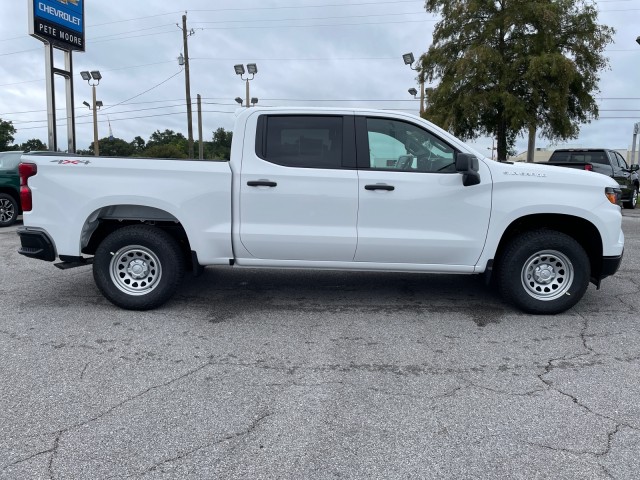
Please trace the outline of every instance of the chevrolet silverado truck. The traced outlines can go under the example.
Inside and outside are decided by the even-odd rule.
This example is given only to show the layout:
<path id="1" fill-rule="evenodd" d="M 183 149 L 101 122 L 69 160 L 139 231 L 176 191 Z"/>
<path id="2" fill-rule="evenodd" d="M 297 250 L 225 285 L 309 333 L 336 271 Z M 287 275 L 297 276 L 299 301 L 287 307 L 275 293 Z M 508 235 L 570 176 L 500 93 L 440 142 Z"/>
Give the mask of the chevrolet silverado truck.
<path id="1" fill-rule="evenodd" d="M 144 310 L 160 306 L 174 294 L 186 270 L 199 274 L 205 266 L 231 266 L 238 268 L 320 269 L 441 274 L 482 274 L 499 287 L 505 299 L 527 313 L 556 314 L 574 306 L 584 294 L 590 281 L 599 287 L 602 279 L 618 271 L 624 248 L 618 185 L 613 179 L 583 171 L 530 164 L 508 164 L 491 161 L 435 125 L 409 114 L 375 110 L 268 108 L 243 109 L 236 119 L 229 161 L 209 161 L 25 155 L 19 168 L 24 225 L 19 231 L 22 255 L 52 262 L 59 258 L 58 268 L 68 268 L 92 263 L 94 282 L 107 299 L 121 308 Z"/>
<path id="2" fill-rule="evenodd" d="M 586 149 L 556 149 L 546 164 L 591 171 L 611 177 L 619 183 L 621 190 L 621 201 L 624 207 L 631 209 L 636 209 L 638 193 L 640 191 L 638 174 L 639 168 L 638 164 L 629 166 L 621 154 L 613 150 L 590 148 Z"/>

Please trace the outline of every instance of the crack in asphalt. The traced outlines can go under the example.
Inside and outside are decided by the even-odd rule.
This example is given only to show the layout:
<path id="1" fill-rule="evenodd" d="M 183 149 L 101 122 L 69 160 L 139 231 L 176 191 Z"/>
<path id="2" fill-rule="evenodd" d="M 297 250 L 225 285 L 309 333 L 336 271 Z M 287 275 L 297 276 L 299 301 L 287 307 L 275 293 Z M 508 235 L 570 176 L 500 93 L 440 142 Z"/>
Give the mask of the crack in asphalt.
<path id="1" fill-rule="evenodd" d="M 265 412 L 251 422 L 249 426 L 241 431 L 229 433 L 220 438 L 208 443 L 183 452 L 180 452 L 175 456 L 156 463 L 144 471 L 144 472 L 128 475 L 127 478 L 138 476 L 145 476 L 160 469 L 165 465 L 171 463 L 178 462 L 202 450 L 204 450 L 225 442 L 231 442 L 241 437 L 245 437 L 254 432 L 263 421 L 274 414 L 269 412 Z M 160 471 L 164 473 L 164 469 Z M 110 478 L 117 478 L 115 477 L 107 477 Z"/>
<path id="2" fill-rule="evenodd" d="M 54 451 L 55 447 L 55 443 L 54 442 L 54 447 L 50 448 L 51 449 L 41 451 L 30 455 L 24 458 L 22 458 L 4 466 L 1 470 L 2 471 L 6 470 L 14 466 L 27 462 L 32 459 L 44 454 L 51 453 Z"/>
<path id="3" fill-rule="evenodd" d="M 140 398 L 150 392 L 157 389 L 166 387 L 172 384 L 190 376 L 198 372 L 212 364 L 208 362 L 188 371 L 183 374 L 168 381 L 157 385 L 152 386 L 137 394 L 132 396 L 94 416 L 81 422 L 76 423 L 62 429 L 50 433 L 56 436 L 53 448 L 45 453 L 52 453 L 48 463 L 48 473 L 50 479 L 55 479 L 53 465 L 58 454 L 60 441 L 63 435 L 67 433 L 87 425 L 100 419 L 108 415 L 119 408 L 131 402 Z"/>
<path id="4" fill-rule="evenodd" d="M 568 361 L 591 355 L 595 353 L 593 349 L 588 343 L 586 333 L 589 327 L 589 319 L 580 313 L 579 315 L 583 320 L 583 324 L 580 333 L 580 337 L 582 340 L 582 346 L 587 352 L 571 355 L 568 354 L 559 358 L 549 359 L 543 373 L 536 375 L 539 379 L 548 389 L 556 392 L 570 399 L 576 405 L 590 414 L 613 423 L 615 428 L 607 431 L 607 438 L 606 445 L 600 452 L 586 451 L 580 451 L 541 444 L 526 442 L 531 445 L 552 450 L 561 451 L 574 454 L 589 454 L 599 458 L 606 456 L 610 453 L 614 438 L 621 428 L 625 427 L 635 431 L 639 431 L 635 427 L 612 417 L 593 410 L 585 404 L 579 401 L 578 397 L 566 392 L 559 387 L 555 386 L 553 382 L 544 378 L 548 374 L 557 367 L 554 364 L 561 361 Z M 602 464 L 597 463 L 609 477 L 613 478 L 610 473 Z"/>

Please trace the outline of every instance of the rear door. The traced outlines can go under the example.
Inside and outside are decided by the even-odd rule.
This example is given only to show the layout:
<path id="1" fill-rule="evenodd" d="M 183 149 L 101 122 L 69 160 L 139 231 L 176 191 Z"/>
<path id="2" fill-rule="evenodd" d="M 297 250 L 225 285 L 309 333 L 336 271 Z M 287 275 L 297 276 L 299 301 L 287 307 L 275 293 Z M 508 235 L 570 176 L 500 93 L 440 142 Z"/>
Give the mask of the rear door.
<path id="1" fill-rule="evenodd" d="M 240 188 L 240 241 L 251 257 L 258 259 L 316 261 L 353 261 L 357 239 L 358 180 L 356 168 L 354 122 L 352 115 L 278 115 L 265 114 L 258 117 L 256 145 L 245 145 L 242 162 Z"/>

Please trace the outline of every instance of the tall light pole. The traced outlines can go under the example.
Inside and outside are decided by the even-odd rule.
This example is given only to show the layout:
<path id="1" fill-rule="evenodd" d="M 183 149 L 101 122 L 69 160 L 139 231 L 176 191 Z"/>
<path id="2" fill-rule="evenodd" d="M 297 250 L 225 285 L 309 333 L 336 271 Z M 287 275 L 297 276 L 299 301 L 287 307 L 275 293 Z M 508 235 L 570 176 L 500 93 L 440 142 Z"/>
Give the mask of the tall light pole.
<path id="1" fill-rule="evenodd" d="M 424 84 L 424 79 L 421 73 L 419 76 L 420 90 L 420 116 L 424 115 L 424 99 L 425 95 Z M 409 66 L 413 71 L 419 71 L 419 69 L 412 66 L 415 60 L 412 52 L 407 53 L 402 55 L 405 64 Z"/>
<path id="2" fill-rule="evenodd" d="M 636 146 L 638 135 L 640 131 L 640 122 L 634 124 L 633 139 L 632 145 L 632 149 L 631 164 L 636 164 L 640 163 L 640 161 L 636 160 Z M 640 36 L 636 37 L 636 41 L 640 46 Z"/>
<path id="3" fill-rule="evenodd" d="M 251 75 L 250 79 L 247 75 L 247 79 L 243 78 L 245 72 L 245 68 L 243 64 L 238 64 L 234 65 L 234 69 L 236 74 L 240 76 L 241 80 L 245 81 L 246 85 L 246 99 L 245 104 L 248 109 L 251 105 L 250 98 L 250 92 L 249 81 L 253 79 L 258 72 L 257 65 L 254 63 L 248 63 L 247 66 L 247 72 Z M 257 98 L 255 102 L 252 103 L 257 103 Z"/>
<path id="4" fill-rule="evenodd" d="M 93 107 L 91 108 L 93 113 L 94 139 L 94 155 L 99 156 L 98 128 L 97 121 L 97 109 L 102 106 L 102 102 L 98 102 L 96 99 L 96 86 L 99 84 L 102 77 L 100 72 L 97 70 L 92 71 L 84 71 L 80 72 L 81 76 L 92 88 L 92 97 L 93 101 L 92 103 Z M 86 102 L 83 103 L 88 106 Z"/>

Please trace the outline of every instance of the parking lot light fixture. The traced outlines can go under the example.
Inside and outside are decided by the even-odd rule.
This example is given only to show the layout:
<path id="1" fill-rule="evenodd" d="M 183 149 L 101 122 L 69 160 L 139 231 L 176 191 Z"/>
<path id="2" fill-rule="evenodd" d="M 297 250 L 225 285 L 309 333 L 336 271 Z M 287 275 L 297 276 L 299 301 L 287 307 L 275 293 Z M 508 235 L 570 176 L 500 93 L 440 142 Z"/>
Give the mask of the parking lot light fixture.
<path id="1" fill-rule="evenodd" d="M 424 105 L 424 98 L 425 100 L 424 91 L 424 77 L 421 73 L 419 76 L 420 90 L 420 108 L 419 110 L 420 116 L 423 116 L 425 110 Z M 419 71 L 419 68 L 413 66 L 415 59 L 413 54 L 414 53 L 410 52 L 402 55 L 404 63 L 410 67 L 413 71 Z"/>
<path id="2" fill-rule="evenodd" d="M 414 87 L 408 89 L 408 93 L 414 97 L 415 98 L 418 92 Z"/>
<path id="3" fill-rule="evenodd" d="M 640 37 L 639 35 L 636 39 L 636 41 L 640 46 Z"/>
<path id="4" fill-rule="evenodd" d="M 414 56 L 412 52 L 407 53 L 402 55 L 405 64 L 410 65 L 412 65 L 414 62 Z"/>
<path id="5" fill-rule="evenodd" d="M 99 85 L 102 75 L 97 69 L 92 71 L 84 71 L 80 72 L 81 76 L 92 88 L 92 103 L 93 107 L 89 106 L 86 102 L 82 102 L 86 105 L 93 111 L 94 141 L 94 155 L 99 156 L 98 128 L 97 121 L 97 110 L 103 105 L 101 101 L 96 101 L 96 86 Z"/>
<path id="6" fill-rule="evenodd" d="M 242 105 L 243 101 L 241 97 L 236 97 L 235 100 L 238 104 Z"/>
<path id="7" fill-rule="evenodd" d="M 236 74 L 240 76 L 241 80 L 246 81 L 246 96 L 245 105 L 248 109 L 251 106 L 250 101 L 250 94 L 249 81 L 253 80 L 258 71 L 257 64 L 255 63 L 247 63 L 247 72 L 251 77 L 247 76 L 245 79 L 243 76 L 245 73 L 245 69 L 243 64 L 238 64 L 234 65 L 234 69 Z"/>

